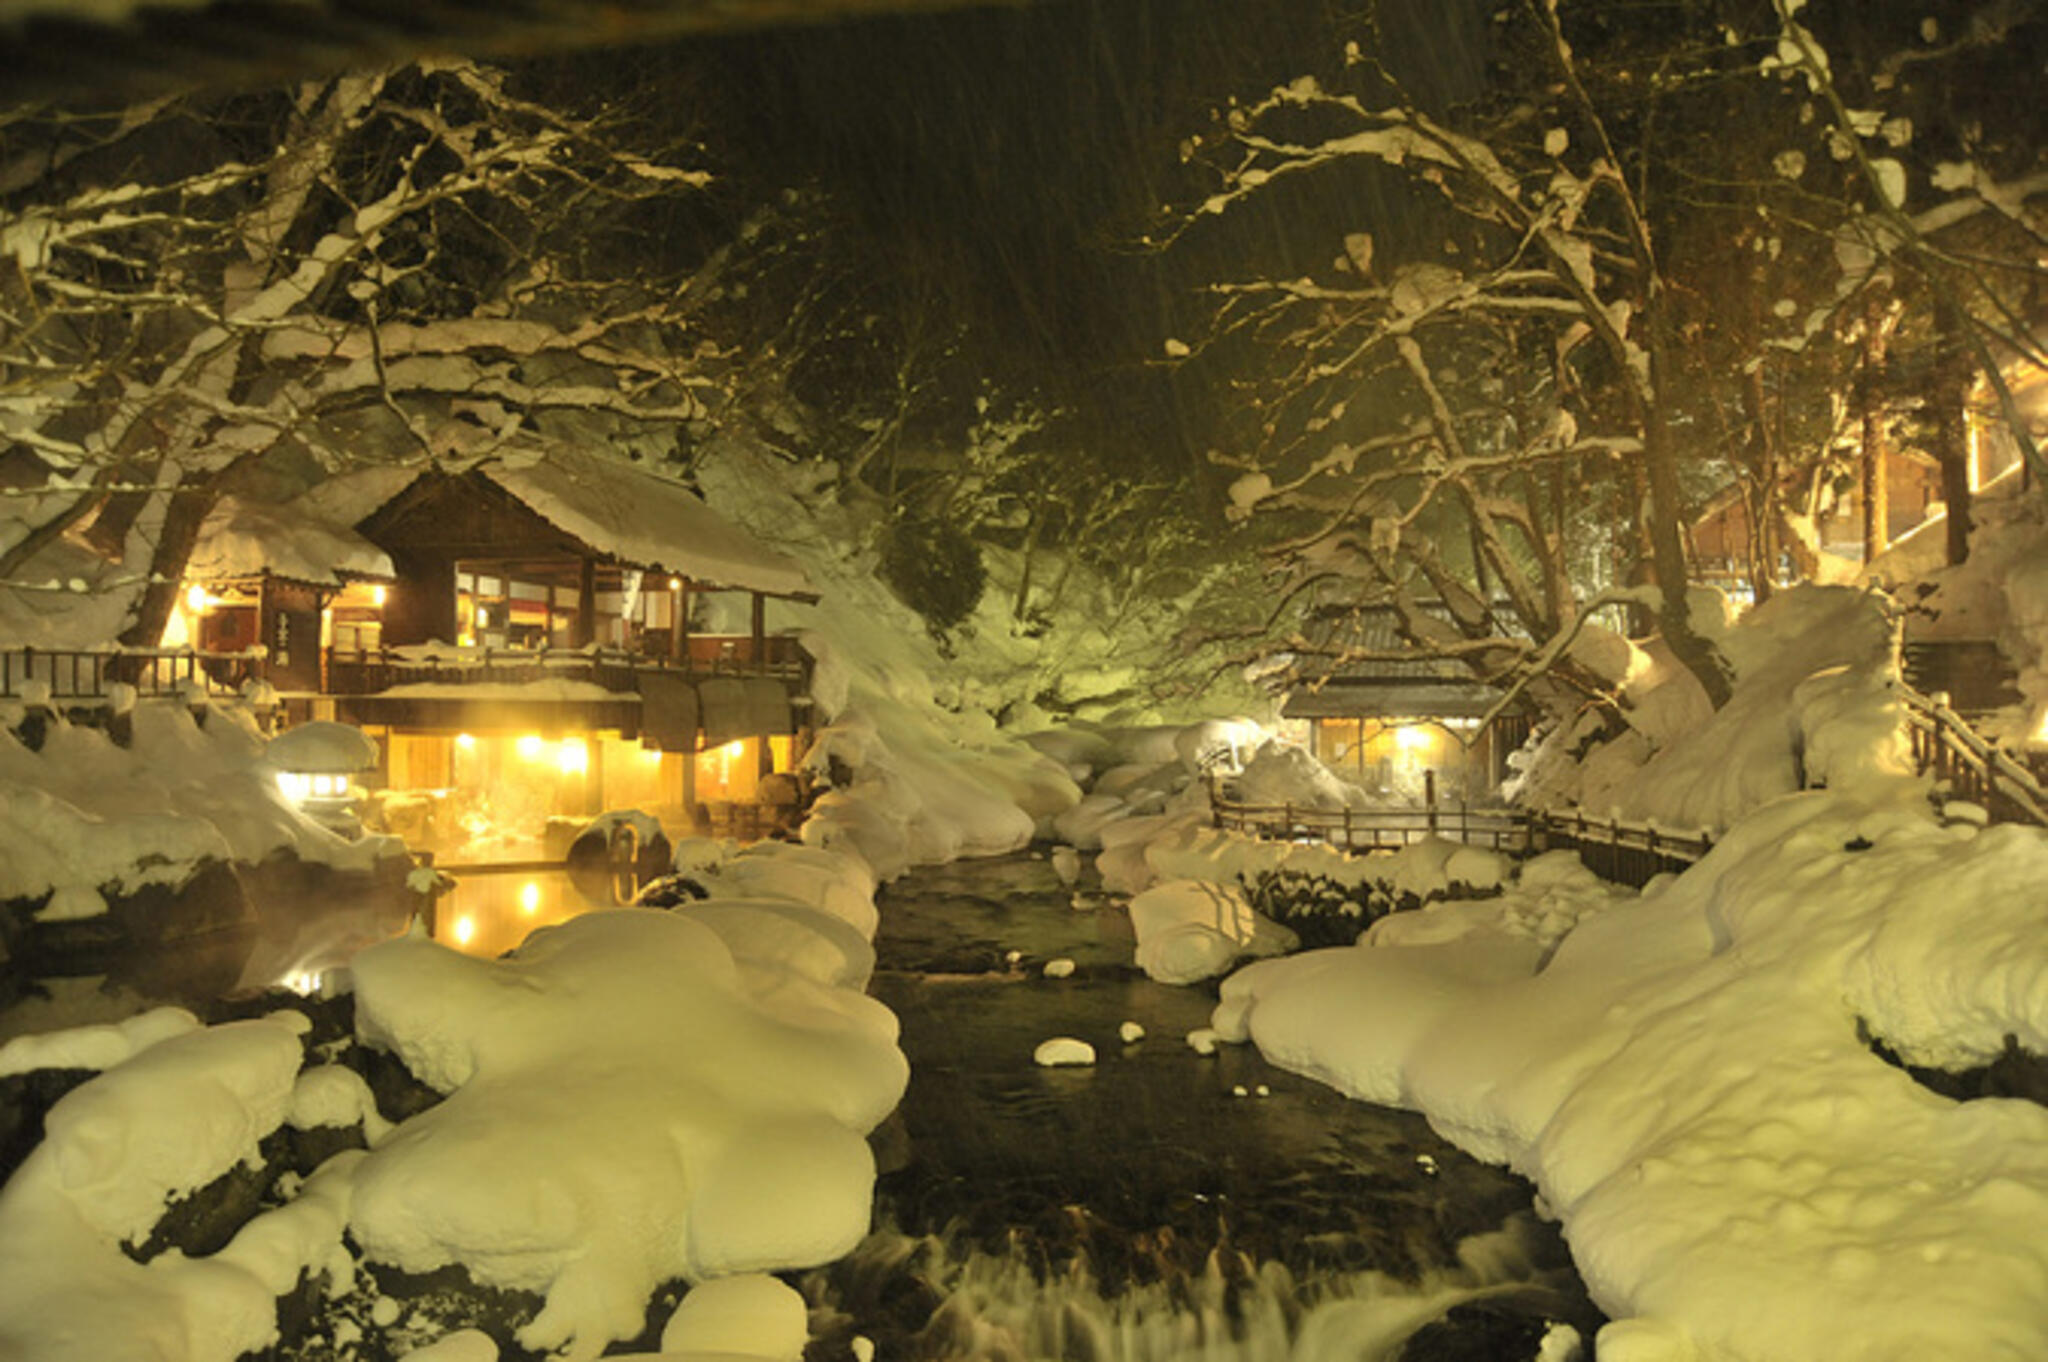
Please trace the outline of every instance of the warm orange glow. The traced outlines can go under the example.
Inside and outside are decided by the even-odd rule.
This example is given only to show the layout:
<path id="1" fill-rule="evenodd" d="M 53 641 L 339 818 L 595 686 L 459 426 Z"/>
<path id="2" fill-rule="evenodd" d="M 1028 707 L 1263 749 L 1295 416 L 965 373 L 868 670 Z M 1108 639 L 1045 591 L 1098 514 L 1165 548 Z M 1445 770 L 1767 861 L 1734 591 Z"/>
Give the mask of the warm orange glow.
<path id="1" fill-rule="evenodd" d="M 387 603 L 388 591 L 384 585 L 374 585 L 371 589 L 371 599 L 374 606 L 381 608 Z"/>
<path id="2" fill-rule="evenodd" d="M 557 759 L 559 768 L 563 774 L 582 774 L 588 770 L 589 762 L 589 751 L 586 742 L 579 738 L 567 738 L 559 744 Z"/>
<path id="3" fill-rule="evenodd" d="M 476 745 L 476 739 L 473 735 L 466 733 L 459 733 L 455 740 L 457 747 L 465 751 L 473 750 Z"/>
<path id="4" fill-rule="evenodd" d="M 185 603 L 189 611 L 195 614 L 203 614 L 213 605 L 217 603 L 219 598 L 215 597 L 202 586 L 196 584 L 189 587 L 185 597 Z"/>
<path id="5" fill-rule="evenodd" d="M 525 881 L 519 890 L 519 906 L 522 914 L 530 917 L 537 913 L 541 898 L 541 887 L 538 881 Z"/>
<path id="6" fill-rule="evenodd" d="M 662 759 L 663 753 L 660 749 L 643 748 L 640 753 L 641 759 L 649 765 L 658 765 Z"/>
<path id="7" fill-rule="evenodd" d="M 521 735 L 515 742 L 515 753 L 520 759 L 528 761 L 537 761 L 541 759 L 544 745 L 542 738 L 537 734 Z"/>
<path id="8" fill-rule="evenodd" d="M 726 745 L 723 750 L 724 756 L 730 760 L 736 760 L 744 754 L 744 740 L 735 740 Z"/>
<path id="9" fill-rule="evenodd" d="M 1415 752 L 1425 749 L 1431 745 L 1432 737 L 1424 727 L 1417 725 L 1404 725 L 1396 728 L 1394 735 L 1397 746 L 1404 752 Z"/>
<path id="10" fill-rule="evenodd" d="M 458 945 L 466 945 L 475 937 L 476 927 L 474 920 L 466 915 L 457 918 L 453 924 L 452 931 L 454 939 Z"/>
<path id="11" fill-rule="evenodd" d="M 682 586 L 681 578 L 672 576 L 669 580 L 669 589 L 672 591 L 680 591 Z"/>

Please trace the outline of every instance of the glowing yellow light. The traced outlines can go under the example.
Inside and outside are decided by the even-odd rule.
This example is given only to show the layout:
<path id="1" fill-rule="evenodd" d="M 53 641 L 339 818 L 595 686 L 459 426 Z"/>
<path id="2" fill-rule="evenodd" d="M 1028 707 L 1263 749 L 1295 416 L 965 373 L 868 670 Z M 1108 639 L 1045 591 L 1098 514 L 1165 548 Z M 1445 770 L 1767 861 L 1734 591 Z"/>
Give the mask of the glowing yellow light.
<path id="1" fill-rule="evenodd" d="M 382 585 L 374 585 L 371 589 L 371 597 L 373 605 L 380 608 L 387 604 L 388 594 L 387 588 Z"/>
<path id="2" fill-rule="evenodd" d="M 660 749 L 652 749 L 643 747 L 640 752 L 641 759 L 649 765 L 658 765 L 662 759 L 663 753 Z"/>
<path id="3" fill-rule="evenodd" d="M 475 625 L 480 628 L 487 627 L 489 622 L 488 613 L 484 606 L 477 605 L 474 615 Z"/>
<path id="4" fill-rule="evenodd" d="M 1406 725 L 1396 728 L 1394 736 L 1397 745 L 1403 752 L 1414 752 L 1427 748 L 1431 743 L 1431 736 L 1426 728 L 1416 725 Z"/>
<path id="5" fill-rule="evenodd" d="M 459 733 L 455 739 L 456 746 L 461 750 L 468 751 L 475 749 L 476 741 L 474 735 L 467 733 Z"/>
<path id="6" fill-rule="evenodd" d="M 185 596 L 185 604 L 192 613 L 204 613 L 215 600 L 204 587 L 196 584 L 189 587 Z"/>
<path id="7" fill-rule="evenodd" d="M 559 768 L 563 774 L 579 774 L 588 770 L 589 756 L 587 745 L 582 739 L 571 738 L 562 740 L 559 746 L 557 756 Z"/>
<path id="8" fill-rule="evenodd" d="M 682 580 L 678 577 L 671 577 L 669 580 L 669 589 L 672 591 L 680 591 L 682 587 Z"/>
<path id="9" fill-rule="evenodd" d="M 734 740 L 723 748 L 725 756 L 729 759 L 737 759 L 744 754 L 744 740 Z"/>
<path id="10" fill-rule="evenodd" d="M 476 929 L 474 920 L 466 915 L 457 918 L 452 925 L 452 932 L 454 939 L 458 945 L 468 945 L 474 937 Z"/>
<path id="11" fill-rule="evenodd" d="M 535 733 L 519 737 L 515 743 L 515 753 L 522 760 L 535 761 L 541 758 L 543 751 L 543 739 Z"/>
<path id="12" fill-rule="evenodd" d="M 528 881 L 523 883 L 519 891 L 519 904 L 522 914 L 529 917 L 536 914 L 540 905 L 541 887 L 538 881 Z"/>
<path id="13" fill-rule="evenodd" d="M 302 803 L 312 792 L 311 778 L 304 773 L 284 771 L 278 773 L 277 780 L 280 791 L 289 799 L 295 803 Z"/>

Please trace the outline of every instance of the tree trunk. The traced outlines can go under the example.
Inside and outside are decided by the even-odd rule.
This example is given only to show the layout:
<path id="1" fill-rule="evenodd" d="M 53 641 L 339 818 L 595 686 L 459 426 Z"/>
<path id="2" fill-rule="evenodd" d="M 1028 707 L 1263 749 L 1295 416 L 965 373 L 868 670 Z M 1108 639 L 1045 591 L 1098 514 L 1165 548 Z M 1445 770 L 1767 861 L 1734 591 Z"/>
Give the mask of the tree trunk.
<path id="1" fill-rule="evenodd" d="M 220 479 L 214 472 L 189 472 L 170 493 L 150 563 L 150 579 L 132 611 L 129 624 L 117 640 L 125 647 L 158 648 L 182 589 L 185 570 L 203 524 L 220 496 Z"/>
<path id="2" fill-rule="evenodd" d="M 1870 564 L 1888 548 L 1889 495 L 1880 404 L 1878 398 L 1878 376 L 1885 359 L 1885 338 L 1880 310 L 1873 305 L 1866 317 L 1866 328 L 1857 393 L 1860 428 L 1860 474 L 1862 498 L 1863 563 Z"/>
<path id="3" fill-rule="evenodd" d="M 1034 501 L 1028 516 L 1025 536 L 1022 547 L 1019 581 L 1012 608 L 1012 622 L 1022 624 L 1027 617 L 1032 586 L 1035 555 L 1043 521 L 1042 503 Z"/>
<path id="4" fill-rule="evenodd" d="M 1648 485 L 1649 509 L 1647 529 L 1660 598 L 1659 623 L 1672 654 L 1696 677 L 1715 710 L 1724 706 L 1732 695 L 1733 675 L 1717 647 L 1693 628 L 1690 617 L 1689 576 L 1682 536 L 1683 504 L 1678 482 L 1675 443 L 1668 416 L 1671 366 L 1665 359 L 1668 339 L 1658 317 L 1651 316 L 1651 382 L 1642 402 L 1643 456 L 1640 467 Z"/>
<path id="5" fill-rule="evenodd" d="M 1748 429 L 1745 442 L 1749 487 L 1746 501 L 1748 571 L 1754 603 L 1763 604 L 1773 591 L 1777 561 L 1776 538 L 1778 506 L 1776 450 L 1767 418 L 1762 371 L 1759 365 L 1746 374 L 1741 395 Z"/>
<path id="6" fill-rule="evenodd" d="M 1935 427 L 1935 442 L 1945 506 L 1947 560 L 1952 566 L 1966 561 L 1973 524 L 1970 441 L 1966 401 L 1975 376 L 1961 328 L 1966 324 L 1955 308 L 1944 300 L 1937 300 L 1934 314 L 1938 348 L 1931 398 Z"/>

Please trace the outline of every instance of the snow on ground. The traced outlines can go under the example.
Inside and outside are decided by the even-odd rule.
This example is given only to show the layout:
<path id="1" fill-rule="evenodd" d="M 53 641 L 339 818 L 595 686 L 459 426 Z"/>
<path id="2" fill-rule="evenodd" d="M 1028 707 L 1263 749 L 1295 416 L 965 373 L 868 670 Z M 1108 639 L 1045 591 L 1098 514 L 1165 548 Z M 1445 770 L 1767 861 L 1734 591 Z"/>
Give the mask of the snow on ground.
<path id="1" fill-rule="evenodd" d="M 933 679 L 959 673 L 939 652 L 920 619 L 876 580 L 871 524 L 779 460 L 739 438 L 725 438 L 699 471 L 709 501 L 720 513 L 770 539 L 795 560 L 822 595 L 817 605 L 781 600 L 769 601 L 769 628 L 798 630 L 817 663 L 813 681 L 815 740 L 804 764 L 831 789 L 815 803 L 803 836 L 814 846 L 855 851 L 886 881 L 914 865 L 1009 852 L 1029 844 L 1042 823 L 1073 804 L 1080 793 L 1062 769 L 998 730 L 989 712 L 1003 701 L 993 688 L 945 686 Z"/>
<path id="2" fill-rule="evenodd" d="M 168 1198 L 202 1187 L 240 1162 L 258 1158 L 257 1142 L 285 1120 L 301 1061 L 302 1015 L 286 1012 L 255 1020 L 162 1036 L 59 1101 L 47 1117 L 45 1138 L 0 1192 L 0 1355 L 43 1362 L 158 1362 L 168 1359 L 232 1359 L 276 1339 L 276 1297 L 289 1290 L 307 1269 L 349 1274 L 341 1237 L 347 1202 L 348 1158 L 329 1164 L 289 1205 L 258 1215 L 217 1253 L 199 1259 L 166 1252 L 144 1266 L 120 1247 L 146 1238 Z"/>
<path id="3" fill-rule="evenodd" d="M 1888 582 L 1897 580 L 1907 609 L 1906 636 L 1914 641 L 1993 640 L 2015 667 L 2017 687 L 2026 700 L 2025 707 L 2004 716 L 1996 731 L 2005 741 L 2048 747 L 2048 587 L 2048 510 L 2039 496 L 2023 495 L 2015 477 L 1975 502 L 1976 524 L 1967 561 L 1952 568 L 1929 553 L 1945 545 L 1940 533 L 1924 534 L 1872 564 L 1872 574 Z"/>
<path id="4" fill-rule="evenodd" d="M 841 1256 L 867 1233 L 875 1168 L 865 1135 L 894 1108 L 908 1075 L 892 1013 L 863 992 L 873 963 L 873 871 L 857 859 L 770 842 L 746 850 L 692 842 L 686 856 L 714 896 L 671 912 L 631 909 L 592 913 L 538 932 L 497 962 L 466 957 L 417 935 L 364 949 L 352 965 L 359 1039 L 391 1051 L 446 1100 L 393 1127 L 379 1120 L 353 1071 L 302 1066 L 298 1013 L 202 1029 L 182 1012 L 11 1043 L 0 1055 L 7 1070 L 85 1063 L 106 1070 L 56 1104 L 46 1140 L 0 1195 L 0 1354 L 53 1362 L 227 1362 L 275 1337 L 276 1300 L 310 1269 L 343 1291 L 354 1266 L 340 1239 L 344 1226 L 366 1258 L 417 1272 L 460 1263 L 481 1283 L 542 1292 L 547 1304 L 520 1334 L 524 1346 L 584 1358 L 643 1327 L 647 1299 L 661 1282 L 812 1265 Z M 203 1185 L 245 1158 L 288 1117 L 296 1126 L 364 1124 L 372 1148 L 330 1160 L 286 1205 L 257 1217 L 218 1255 L 133 1263 L 118 1244 L 146 1236 L 170 1197 Z M 728 1346 L 735 1317 L 777 1320 L 770 1358 L 794 1357 L 803 1344 L 802 1312 L 735 1287 L 738 1316 L 701 1302 L 672 1328 L 677 1356 Z M 446 1339 L 449 1356 L 491 1358 L 476 1336 Z"/>
<path id="5" fill-rule="evenodd" d="M 303 859 L 360 869 L 404 850 L 389 838 L 344 839 L 304 816 L 280 791 L 261 736 L 245 709 L 212 705 L 202 727 L 183 703 L 147 701 L 132 708 L 133 742 L 120 747 L 102 730 L 53 719 L 40 751 L 33 751 L 9 732 L 0 732 L 0 899 L 38 898 L 59 890 L 86 915 L 105 911 L 100 889 L 131 890 L 145 883 L 182 883 L 206 857 L 256 863 L 278 850 L 290 848 Z"/>
<path id="6" fill-rule="evenodd" d="M 1722 639 L 1741 676 L 1734 700 L 1708 723 L 1637 751 L 1601 786 L 1597 759 L 1579 773 L 1628 812 L 1728 827 L 1703 863 L 1634 895 L 1599 887 L 1563 853 L 1528 862 L 1498 896 L 1385 917 L 1354 945 L 1252 964 L 1225 980 L 1212 1025 L 1226 1039 L 1255 1041 L 1267 1058 L 1365 1100 L 1420 1110 L 1448 1139 L 1532 1178 L 1611 1323 L 1596 1342 L 1603 1362 L 1774 1362 L 1816 1357 L 2025 1359 L 2048 1356 L 2048 1276 L 2048 1111 L 2018 1100 L 1941 1098 L 1871 1051 L 1873 1036 L 1909 1063 L 1954 1069 L 1990 1061 L 2008 1042 L 2048 1053 L 2048 953 L 2039 942 L 2039 887 L 2048 881 L 2048 830 L 1983 826 L 1981 811 L 1957 804 L 1944 819 L 1923 780 L 1891 773 L 1900 763 L 1888 622 L 1869 596 L 1838 588 L 1785 593 Z M 1300 865 L 1334 877 L 1368 871 L 1320 848 L 1254 848 L 1184 821 L 1142 839 L 1147 870 L 1226 883 L 1259 866 Z"/>
<path id="7" fill-rule="evenodd" d="M 592 1357 L 609 1341 L 639 1332 L 647 1298 L 660 1281 L 829 1262 L 867 1233 L 874 1166 L 864 1135 L 893 1109 L 908 1075 L 890 1012 L 840 980 L 841 969 L 790 930 L 796 923 L 771 905 L 715 904 L 716 927 L 696 913 L 627 909 L 586 915 L 536 933 L 512 956 L 484 962 L 419 939 L 380 944 L 357 956 L 357 1030 L 366 1042 L 390 1048 L 447 1100 L 399 1126 L 357 1169 L 351 1229 L 369 1257 L 417 1272 L 459 1262 L 483 1283 L 545 1292 L 546 1307 L 519 1335 L 524 1346 Z"/>
<path id="8" fill-rule="evenodd" d="M 1593 716 L 1557 727 L 1529 761 L 1514 797 L 1534 807 L 1577 805 L 1591 814 L 1649 821 L 1670 830 L 1721 829 L 1768 800 L 1814 784 L 1844 785 L 1868 776 L 1908 770 L 1896 696 L 1893 622 L 1887 597 L 1853 588 L 1808 586 L 1780 592 L 1722 633 L 1717 641 L 1738 675 L 1735 695 L 1720 711 L 1707 711 L 1691 675 L 1665 658 L 1648 654 L 1627 687 L 1629 732 L 1577 762 L 1565 754 L 1585 737 Z"/>
<path id="9" fill-rule="evenodd" d="M 1257 964 L 1228 979 L 1215 1021 L 1225 1036 L 1254 1039 L 1268 1058 L 1366 1100 L 1418 1109 L 1461 1146 L 1529 1175 L 1562 1225 L 1596 1301 L 1616 1320 L 1597 1342 L 1602 1359 L 2033 1358 L 2048 1355 L 2048 1242 L 2038 1231 L 2048 1200 L 2048 1110 L 2012 1100 L 1948 1101 L 1869 1053 L 1863 1027 L 1914 1063 L 1954 1067 L 1988 1061 L 2011 1035 L 2037 1052 L 2048 1048 L 2048 959 L 2038 945 L 2038 887 L 2048 880 L 2048 833 L 1941 821 L 1916 781 L 1868 781 L 1851 790 L 1795 794 L 1742 821 L 1700 866 L 1627 905 L 1585 918 L 1545 964 L 1539 943 L 1504 931 L 1475 930 L 1445 942 L 1403 942 L 1399 914 L 1352 947 Z M 1511 915 L 1518 890 L 1494 906 Z"/>

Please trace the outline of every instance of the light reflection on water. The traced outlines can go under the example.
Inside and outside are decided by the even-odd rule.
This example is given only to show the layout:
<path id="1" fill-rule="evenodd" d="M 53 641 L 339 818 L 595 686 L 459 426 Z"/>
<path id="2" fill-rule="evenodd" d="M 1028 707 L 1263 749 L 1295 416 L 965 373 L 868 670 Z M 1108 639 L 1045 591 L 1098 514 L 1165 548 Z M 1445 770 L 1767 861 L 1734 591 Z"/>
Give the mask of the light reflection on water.
<path id="1" fill-rule="evenodd" d="M 534 929 L 559 923 L 586 912 L 611 907 L 609 900 L 587 897 L 562 870 L 497 873 L 466 873 L 454 876 L 455 888 L 436 903 L 433 939 L 469 954 L 492 959 L 519 945 Z"/>

